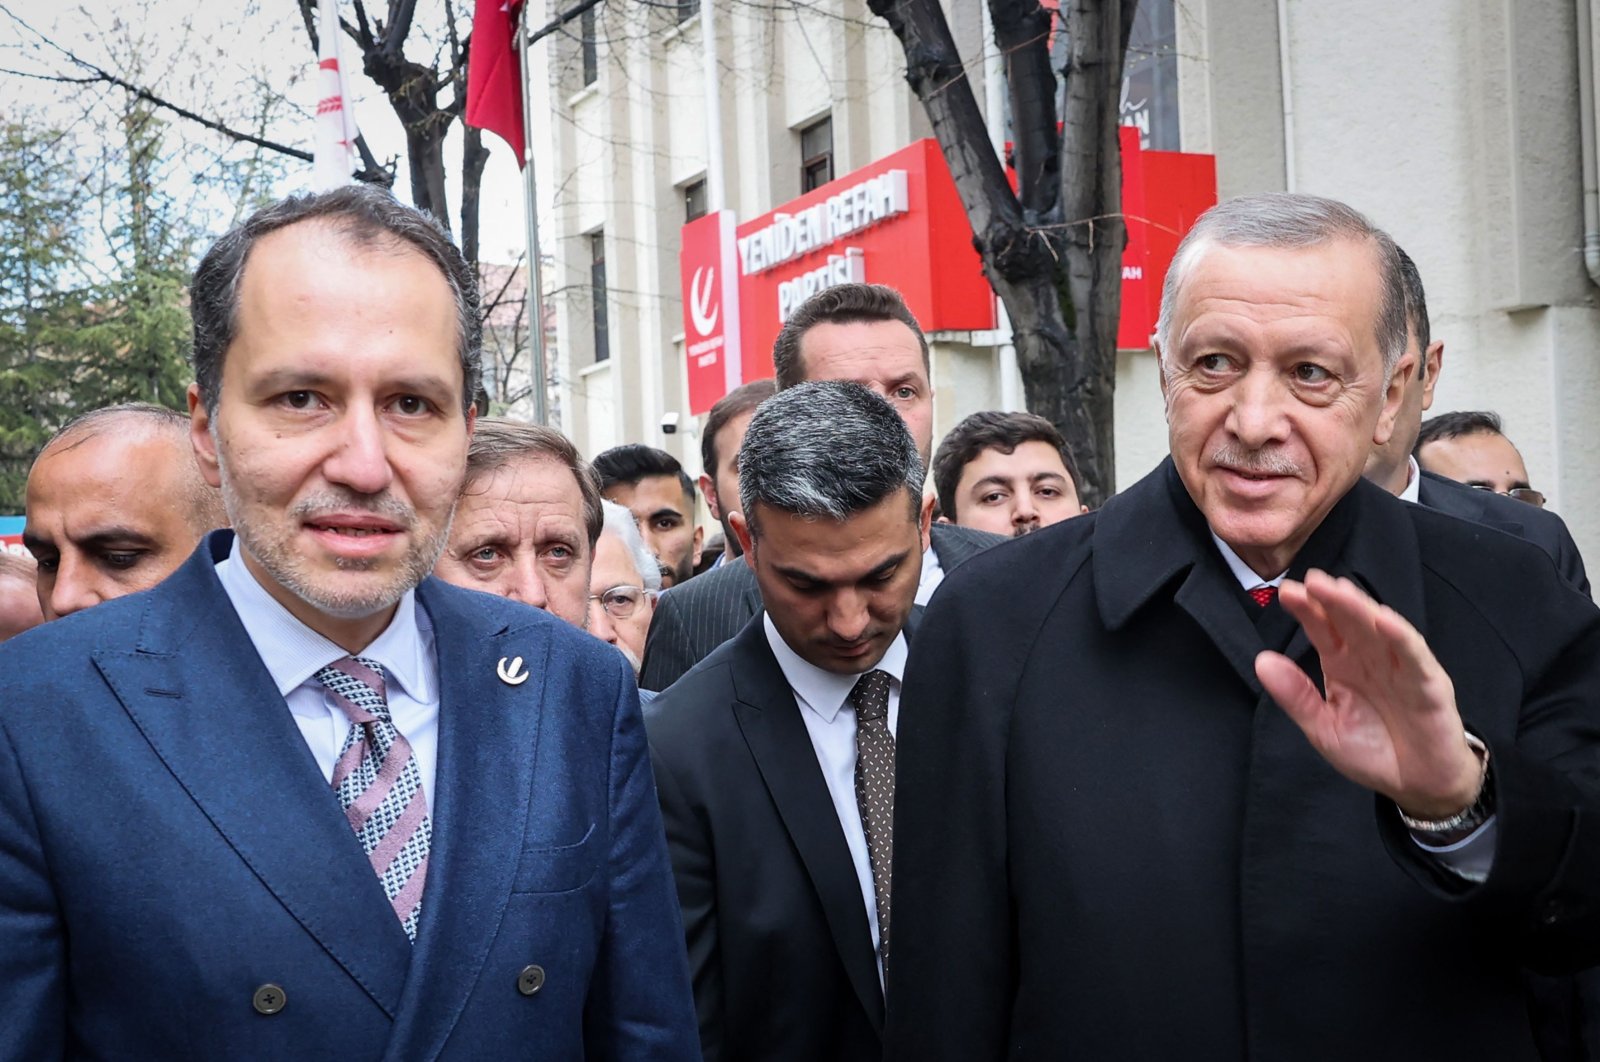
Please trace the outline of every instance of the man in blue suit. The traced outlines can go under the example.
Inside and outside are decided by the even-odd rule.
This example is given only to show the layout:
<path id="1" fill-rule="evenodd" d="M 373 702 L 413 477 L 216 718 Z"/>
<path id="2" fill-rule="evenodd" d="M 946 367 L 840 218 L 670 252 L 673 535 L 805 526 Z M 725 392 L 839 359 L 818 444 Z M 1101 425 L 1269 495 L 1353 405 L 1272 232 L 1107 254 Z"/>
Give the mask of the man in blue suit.
<path id="1" fill-rule="evenodd" d="M 470 270 L 433 221 L 369 188 L 285 200 L 255 215 L 208 251 L 192 285 L 197 383 L 189 390 L 195 452 L 205 478 L 222 489 L 236 533 L 217 532 L 164 584 L 37 629 L 0 650 L 0 1058 L 691 1059 L 698 1049 L 683 943 L 632 677 L 617 653 L 542 611 L 429 579 L 463 478 L 478 370 L 477 294 Z"/>

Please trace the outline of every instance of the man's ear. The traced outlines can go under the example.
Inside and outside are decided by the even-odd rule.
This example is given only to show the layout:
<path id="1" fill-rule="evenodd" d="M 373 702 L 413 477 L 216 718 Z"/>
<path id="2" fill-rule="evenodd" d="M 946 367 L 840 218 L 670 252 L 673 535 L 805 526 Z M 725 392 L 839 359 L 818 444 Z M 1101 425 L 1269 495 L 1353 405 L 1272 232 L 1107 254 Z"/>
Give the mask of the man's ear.
<path id="1" fill-rule="evenodd" d="M 697 568 L 702 558 L 703 550 L 704 528 L 696 524 L 694 532 L 691 564 Z"/>
<path id="2" fill-rule="evenodd" d="M 191 443 L 194 450 L 196 462 L 203 479 L 212 487 L 220 487 L 220 468 L 216 453 L 215 441 L 211 433 L 211 419 L 197 383 L 190 383 L 186 393 L 186 397 L 191 419 Z"/>
<path id="3" fill-rule="evenodd" d="M 756 565 L 755 559 L 756 547 L 754 537 L 746 521 L 745 515 L 739 511 L 734 511 L 729 514 L 729 524 L 740 544 L 742 551 L 742 559 L 754 572 Z"/>
<path id="4" fill-rule="evenodd" d="M 1433 403 L 1434 391 L 1442 365 L 1444 344 L 1442 340 L 1432 340 L 1424 354 L 1424 363 L 1426 367 L 1426 373 L 1423 383 L 1423 391 L 1421 409 L 1427 411 Z"/>
<path id="5" fill-rule="evenodd" d="M 936 500 L 934 495 L 929 494 L 923 497 L 918 517 L 919 537 L 922 551 L 926 552 L 930 547 L 930 531 L 932 520 L 932 513 Z"/>
<path id="6" fill-rule="evenodd" d="M 709 514 L 712 519 L 721 521 L 722 517 L 719 500 L 716 490 L 716 485 L 712 477 L 703 473 L 698 478 L 697 482 L 700 492 L 705 498 Z"/>
<path id="7" fill-rule="evenodd" d="M 1373 444 L 1380 447 L 1386 444 L 1393 433 L 1395 423 L 1404 400 L 1407 383 L 1417 371 L 1417 358 L 1408 350 L 1400 358 L 1389 375 L 1384 396 L 1384 401 L 1372 439 Z"/>

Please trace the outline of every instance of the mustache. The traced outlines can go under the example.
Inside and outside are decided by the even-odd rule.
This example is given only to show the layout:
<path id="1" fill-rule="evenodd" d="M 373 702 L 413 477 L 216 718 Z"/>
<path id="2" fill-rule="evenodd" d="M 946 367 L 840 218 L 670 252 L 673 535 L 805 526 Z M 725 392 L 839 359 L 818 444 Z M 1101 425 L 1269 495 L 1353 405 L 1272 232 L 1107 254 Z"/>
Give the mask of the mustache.
<path id="1" fill-rule="evenodd" d="M 1269 448 L 1253 449 L 1231 444 L 1223 444 L 1211 453 L 1210 460 L 1215 465 L 1239 472 L 1261 475 L 1302 476 L 1303 472 L 1300 464 L 1281 451 Z"/>
<path id="2" fill-rule="evenodd" d="M 292 507 L 289 515 L 298 520 L 307 521 L 330 514 L 358 512 L 369 513 L 391 521 L 408 530 L 414 526 L 416 515 L 414 508 L 389 494 L 363 495 L 349 490 L 327 489 L 303 498 Z"/>

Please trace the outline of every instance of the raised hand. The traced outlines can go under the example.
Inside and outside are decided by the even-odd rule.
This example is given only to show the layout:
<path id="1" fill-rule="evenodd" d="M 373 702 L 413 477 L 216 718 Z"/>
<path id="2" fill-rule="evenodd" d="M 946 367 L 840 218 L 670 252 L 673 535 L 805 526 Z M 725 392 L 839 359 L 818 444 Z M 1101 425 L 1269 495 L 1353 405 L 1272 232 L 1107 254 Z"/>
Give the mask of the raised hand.
<path id="1" fill-rule="evenodd" d="M 1393 800 L 1408 816 L 1439 821 L 1473 804 L 1483 775 L 1480 760 L 1466 743 L 1452 683 L 1418 631 L 1393 609 L 1377 603 L 1352 581 L 1312 569 L 1303 583 L 1285 579 L 1279 590 L 1279 602 L 1300 622 L 1321 659 L 1325 697 L 1300 667 L 1279 652 L 1261 652 L 1255 662 L 1257 676 L 1268 693 L 1298 725 L 1319 753 L 1344 776 Z"/>

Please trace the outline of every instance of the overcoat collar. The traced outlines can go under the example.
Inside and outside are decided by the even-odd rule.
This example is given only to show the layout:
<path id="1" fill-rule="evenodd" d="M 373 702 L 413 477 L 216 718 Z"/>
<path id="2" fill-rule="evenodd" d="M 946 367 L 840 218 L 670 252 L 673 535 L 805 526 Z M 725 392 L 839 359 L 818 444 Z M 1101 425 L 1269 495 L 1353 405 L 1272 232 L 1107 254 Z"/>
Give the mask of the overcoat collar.
<path id="1" fill-rule="evenodd" d="M 1156 470 L 1125 492 L 1113 497 L 1097 514 L 1093 537 L 1095 594 L 1102 622 L 1111 630 L 1122 629 L 1151 601 L 1170 600 L 1189 613 L 1242 679 L 1256 694 L 1262 692 L 1254 671 L 1254 657 L 1264 648 L 1259 631 L 1239 602 L 1237 584 L 1211 539 L 1203 516 L 1190 497 L 1169 456 Z M 1357 582 L 1375 599 L 1397 610 L 1426 635 L 1422 582 L 1422 560 L 1414 525 L 1403 503 L 1362 478 L 1340 499 L 1290 566 L 1288 576 L 1300 580 L 1311 565 Z M 1310 646 L 1298 626 L 1286 652 L 1295 659 L 1306 655 Z"/>

